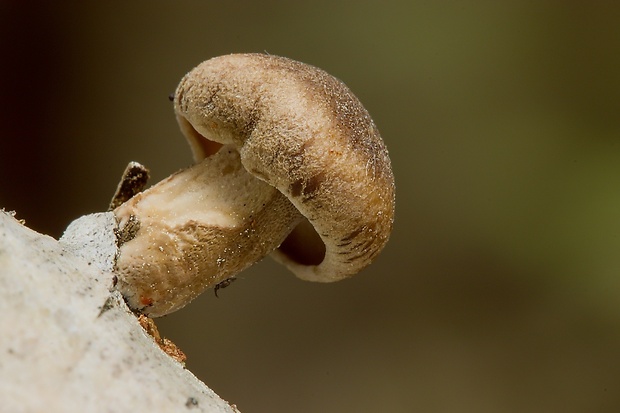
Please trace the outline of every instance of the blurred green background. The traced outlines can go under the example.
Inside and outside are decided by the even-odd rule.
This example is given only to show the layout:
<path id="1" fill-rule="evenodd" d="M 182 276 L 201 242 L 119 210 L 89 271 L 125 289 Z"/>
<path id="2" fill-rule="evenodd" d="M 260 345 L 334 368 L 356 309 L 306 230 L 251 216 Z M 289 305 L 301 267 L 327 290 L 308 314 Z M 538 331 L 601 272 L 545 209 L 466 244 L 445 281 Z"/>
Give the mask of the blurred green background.
<path id="1" fill-rule="evenodd" d="M 0 206 L 13 210 L 32 228 L 56 237 L 79 215 L 105 210 L 127 161 L 138 160 L 151 168 L 154 182 L 191 163 L 190 151 L 177 127 L 168 97 L 184 74 L 204 59 L 233 52 L 269 52 L 316 65 L 345 81 L 370 111 L 390 150 L 397 183 L 397 216 L 392 239 L 376 263 L 351 280 L 325 286 L 299 281 L 268 258 L 246 272 L 216 300 L 211 290 L 186 308 L 159 321 L 160 329 L 188 354 L 187 368 L 243 412 L 620 412 L 620 78 L 620 7 L 606 2 L 548 2 L 317 1 L 139 2 L 0 3 L 0 141 Z"/>

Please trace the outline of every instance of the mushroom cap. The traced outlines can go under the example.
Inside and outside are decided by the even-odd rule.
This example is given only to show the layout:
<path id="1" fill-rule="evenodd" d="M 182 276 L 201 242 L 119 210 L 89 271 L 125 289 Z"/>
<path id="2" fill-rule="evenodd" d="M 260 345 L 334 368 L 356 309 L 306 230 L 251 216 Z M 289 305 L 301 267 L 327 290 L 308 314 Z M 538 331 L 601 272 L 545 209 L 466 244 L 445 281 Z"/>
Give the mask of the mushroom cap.
<path id="1" fill-rule="evenodd" d="M 394 219 L 394 179 L 387 150 L 377 128 L 367 111 L 344 83 L 318 68 L 282 57 L 260 54 L 233 54 L 207 60 L 188 73 L 181 81 L 175 93 L 174 104 L 178 122 L 192 149 L 195 160 L 200 161 L 214 153 L 224 144 L 234 144 L 241 156 L 241 162 L 248 172 L 276 188 L 307 218 L 293 230 L 272 256 L 287 267 L 300 279 L 323 282 L 336 281 L 353 275 L 372 262 L 388 241 Z"/>

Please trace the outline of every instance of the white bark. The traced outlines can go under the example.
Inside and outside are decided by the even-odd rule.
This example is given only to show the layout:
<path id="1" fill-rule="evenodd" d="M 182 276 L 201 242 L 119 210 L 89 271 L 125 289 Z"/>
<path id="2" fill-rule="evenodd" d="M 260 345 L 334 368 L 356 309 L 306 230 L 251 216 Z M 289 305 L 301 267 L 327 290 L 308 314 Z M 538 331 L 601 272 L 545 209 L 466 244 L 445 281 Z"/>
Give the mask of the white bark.
<path id="1" fill-rule="evenodd" d="M 237 412 L 236 408 L 220 398 L 180 364 L 163 352 L 143 329 L 117 292 L 110 292 L 113 282 L 112 268 L 116 249 L 114 233 L 115 221 L 111 212 L 83 217 L 72 224 L 60 241 L 37 233 L 24 226 L 6 212 L 0 212 L 0 411 L 5 412 L 162 412 L 185 411 L 208 412 Z"/>

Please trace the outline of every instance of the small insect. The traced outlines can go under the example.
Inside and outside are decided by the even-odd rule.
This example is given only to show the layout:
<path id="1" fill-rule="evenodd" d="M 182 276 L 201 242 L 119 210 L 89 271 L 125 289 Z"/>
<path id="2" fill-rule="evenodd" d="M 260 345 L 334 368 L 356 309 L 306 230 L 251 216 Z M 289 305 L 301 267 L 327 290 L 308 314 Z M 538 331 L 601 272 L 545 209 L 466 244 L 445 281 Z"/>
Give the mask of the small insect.
<path id="1" fill-rule="evenodd" d="M 234 281 L 236 281 L 236 277 L 233 276 L 233 277 L 228 278 L 221 282 L 215 285 L 214 289 L 214 293 L 217 298 L 219 298 L 218 295 L 218 291 L 221 287 L 222 289 L 227 287 Z"/>

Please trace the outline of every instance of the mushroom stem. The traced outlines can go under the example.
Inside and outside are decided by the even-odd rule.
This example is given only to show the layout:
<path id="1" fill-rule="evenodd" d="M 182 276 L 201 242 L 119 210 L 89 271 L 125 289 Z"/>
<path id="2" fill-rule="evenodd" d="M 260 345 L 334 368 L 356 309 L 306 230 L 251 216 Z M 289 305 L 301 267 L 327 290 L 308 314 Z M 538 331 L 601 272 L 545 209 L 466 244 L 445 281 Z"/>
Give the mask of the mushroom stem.
<path id="1" fill-rule="evenodd" d="M 117 261 L 117 289 L 122 292 L 131 307 L 151 316 L 160 316 L 179 309 L 205 290 L 231 277 L 264 257 L 278 247 L 303 217 L 285 196 L 275 188 L 251 175 L 241 166 L 239 153 L 233 146 L 224 145 L 214 154 L 188 169 L 182 170 L 132 198 L 114 210 L 119 226 L 120 251 Z"/>

